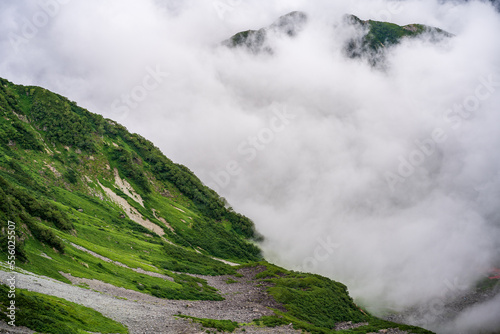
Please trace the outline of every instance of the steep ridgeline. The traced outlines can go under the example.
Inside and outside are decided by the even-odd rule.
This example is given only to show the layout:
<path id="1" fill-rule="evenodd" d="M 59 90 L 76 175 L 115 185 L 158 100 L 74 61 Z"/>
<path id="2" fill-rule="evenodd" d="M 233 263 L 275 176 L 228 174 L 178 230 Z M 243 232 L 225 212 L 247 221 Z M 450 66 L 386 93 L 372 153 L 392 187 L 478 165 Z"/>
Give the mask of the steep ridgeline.
<path id="1" fill-rule="evenodd" d="M 250 30 L 241 32 L 236 34 L 229 39 L 221 43 L 224 45 L 231 48 L 242 47 L 247 49 L 254 53 L 259 53 L 264 52 L 271 53 L 273 52 L 272 48 L 268 45 L 268 36 L 271 34 L 282 36 L 294 37 L 301 31 L 307 22 L 307 15 L 302 12 L 295 11 L 281 17 L 274 23 L 271 26 L 257 30 Z"/>
<path id="2" fill-rule="evenodd" d="M 440 29 L 419 24 L 412 24 L 401 26 L 392 23 L 369 20 L 364 21 L 353 15 L 345 15 L 342 25 L 353 27 L 359 31 L 359 37 L 350 39 L 346 43 L 344 47 L 344 51 L 347 56 L 351 58 L 365 58 L 374 65 L 380 60 L 385 48 L 398 44 L 405 38 L 413 38 L 419 36 L 428 36 L 431 42 L 436 42 L 454 35 Z M 279 37 L 283 37 L 292 38 L 298 35 L 305 27 L 308 21 L 308 17 L 305 13 L 295 11 L 281 17 L 274 23 L 268 27 L 257 30 L 250 30 L 238 33 L 221 43 L 230 48 L 244 48 L 256 54 L 261 53 L 267 53 L 272 54 L 273 50 L 269 42 L 269 36 L 273 35 Z"/>
<path id="3" fill-rule="evenodd" d="M 29 271 L 31 276 L 18 273 L 16 294 L 17 312 L 16 325 L 47 333 L 79 333 L 83 331 L 107 333 L 137 333 L 148 327 L 150 333 L 173 333 L 203 327 L 229 331 L 245 326 L 257 334 L 262 326 L 281 326 L 282 333 L 295 332 L 289 325 L 315 333 L 335 333 L 339 323 L 351 321 L 359 324 L 357 328 L 342 333 L 365 333 L 385 328 L 398 327 L 417 333 L 428 333 L 421 329 L 399 325 L 374 318 L 355 305 L 342 284 L 317 275 L 292 272 L 263 262 L 259 248 L 254 243 L 259 237 L 249 219 L 226 208 L 224 200 L 206 186 L 187 168 L 169 160 L 150 142 L 113 121 L 89 112 L 63 97 L 38 87 L 24 87 L 0 78 L 0 240 L 2 267 L 0 271 L 0 327 L 11 320 L 7 315 L 10 270 Z M 15 231 L 15 263 L 9 263 L 8 240 L 12 235 Z M 32 285 L 33 274 L 49 277 L 57 281 L 38 278 Z M 136 320 L 138 312 L 149 312 L 146 317 Z M 93 289 L 104 293 L 93 297 L 81 297 L 94 294 Z M 190 304 L 178 304 L 182 300 L 198 301 Z M 85 290 L 70 283 L 92 289 Z"/>

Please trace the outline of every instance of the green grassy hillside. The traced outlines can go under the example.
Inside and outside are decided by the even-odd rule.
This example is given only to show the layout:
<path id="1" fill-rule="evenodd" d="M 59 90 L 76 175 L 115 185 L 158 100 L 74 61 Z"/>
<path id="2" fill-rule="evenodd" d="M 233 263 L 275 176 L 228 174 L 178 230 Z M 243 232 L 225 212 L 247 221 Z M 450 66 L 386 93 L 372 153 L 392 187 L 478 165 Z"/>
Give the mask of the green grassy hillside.
<path id="1" fill-rule="evenodd" d="M 17 86 L 0 79 L 0 212 L 2 260 L 7 260 L 7 222 L 16 222 L 16 246 L 18 267 L 67 282 L 59 272 L 63 271 L 77 277 L 96 278 L 108 283 L 172 299 L 198 299 L 219 300 L 213 289 L 194 277 L 170 274 L 174 282 L 167 284 L 160 278 L 145 276 L 111 262 L 102 261 L 75 246 L 80 246 L 128 266 L 156 272 L 170 271 L 212 275 L 234 273 L 233 267 L 211 258 L 213 256 L 241 263 L 261 259 L 260 251 L 251 241 L 255 234 L 252 222 L 247 218 L 225 208 L 223 201 L 216 193 L 206 187 L 185 167 L 173 163 L 148 141 L 137 135 L 128 133 L 124 127 L 78 107 L 75 103 L 42 88 Z M 112 199 L 104 189 L 108 189 L 137 213 L 136 218 L 128 214 L 128 209 Z M 129 182 L 130 191 L 116 186 L 117 178 Z M 144 220 L 157 227 L 153 230 L 140 224 Z M 133 193 L 132 197 L 123 192 Z"/>
<path id="2" fill-rule="evenodd" d="M 228 284 L 236 282 L 239 269 L 258 266 L 266 269 L 252 279 L 259 284 L 269 285 L 267 292 L 283 307 L 275 310 L 274 316 L 256 319 L 252 325 L 269 326 L 292 323 L 294 327 L 317 333 L 335 333 L 334 326 L 338 321 L 369 322 L 354 332 L 365 333 L 371 330 L 399 326 L 372 317 L 358 308 L 349 296 L 345 286 L 318 275 L 291 272 L 264 262 L 255 242 L 260 238 L 249 219 L 225 207 L 225 201 L 207 187 L 186 167 L 172 162 L 153 144 L 139 135 L 130 133 L 121 125 L 85 110 L 63 97 L 38 87 L 24 87 L 0 78 L 0 258 L 3 270 L 7 267 L 9 228 L 14 227 L 16 247 L 16 267 L 70 284 L 70 278 L 92 279 L 164 299 L 221 301 L 225 297 L 206 281 L 210 276 L 229 275 Z M 20 324 L 45 333 L 59 333 L 56 328 L 65 328 L 64 333 L 104 332 L 128 332 L 123 326 L 101 316 L 93 310 L 53 297 L 17 290 Z M 6 320 L 8 302 L 6 285 L 0 285 L 0 318 Z M 243 324 L 205 319 L 200 323 L 237 328 Z M 221 259 L 241 265 L 232 266 Z"/>

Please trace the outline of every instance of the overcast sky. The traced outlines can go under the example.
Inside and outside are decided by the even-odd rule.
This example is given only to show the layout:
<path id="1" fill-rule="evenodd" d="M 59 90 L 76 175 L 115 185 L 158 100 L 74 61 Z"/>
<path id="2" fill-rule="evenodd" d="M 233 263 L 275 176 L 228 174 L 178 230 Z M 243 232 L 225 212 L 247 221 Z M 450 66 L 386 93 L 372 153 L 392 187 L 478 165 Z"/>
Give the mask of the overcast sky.
<path id="1" fill-rule="evenodd" d="M 431 306 L 470 287 L 499 261 L 500 139 L 500 15 L 491 5 L 477 1 L 467 2 L 361 0 L 357 1 L 171 0 L 57 0 L 35 1 L 6 0 L 0 2 L 0 76 L 19 84 L 42 86 L 65 96 L 94 112 L 116 120 L 154 142 L 168 157 L 189 167 L 206 183 L 218 191 L 237 210 L 249 216 L 266 239 L 262 246 L 268 259 L 286 267 L 316 272 L 346 283 L 357 301 L 375 313 L 387 308 L 398 310 L 417 304 L 429 307 L 422 324 L 435 329 L 442 311 Z M 427 35 L 386 50 L 385 70 L 371 68 L 367 61 L 347 59 L 341 49 L 349 38 L 359 38 L 361 32 L 343 25 L 342 16 L 349 12 L 363 19 L 383 20 L 401 24 L 420 23 L 441 28 L 456 36 L 433 44 Z M 254 55 L 221 47 L 219 43 L 237 32 L 267 26 L 281 16 L 296 9 L 307 12 L 309 19 L 303 31 L 294 39 L 270 36 L 273 55 Z M 500 327 L 494 311 L 476 322 L 473 309 L 439 331 L 472 333 L 481 326 Z M 487 310 L 500 309 L 498 297 L 495 306 L 482 307 Z"/>

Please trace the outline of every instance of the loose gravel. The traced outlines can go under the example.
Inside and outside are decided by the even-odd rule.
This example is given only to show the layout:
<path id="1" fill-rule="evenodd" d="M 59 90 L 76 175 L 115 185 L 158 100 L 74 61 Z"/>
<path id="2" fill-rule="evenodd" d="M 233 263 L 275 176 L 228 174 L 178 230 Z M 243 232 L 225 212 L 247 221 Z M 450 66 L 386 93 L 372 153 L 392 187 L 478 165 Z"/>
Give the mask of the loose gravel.
<path id="1" fill-rule="evenodd" d="M 60 282 L 51 278 L 25 273 L 16 273 L 16 287 L 49 295 L 53 295 L 96 310 L 105 316 L 124 324 L 129 328 L 131 334 L 172 333 L 188 334 L 206 333 L 199 324 L 193 324 L 191 321 L 175 317 L 180 314 L 201 318 L 221 319 L 228 319 L 242 323 L 247 323 L 264 315 L 270 315 L 274 314 L 266 307 L 283 308 L 272 299 L 266 292 L 264 286 L 258 286 L 256 282 L 252 280 L 258 270 L 254 268 L 244 268 L 239 271 L 244 277 L 224 276 L 198 276 L 206 280 L 212 286 L 218 289 L 220 294 L 224 297 L 225 301 L 185 301 L 161 299 L 134 291 L 116 287 L 99 281 L 76 278 L 68 274 L 64 275 L 76 284 L 88 285 L 88 289 Z M 244 329 L 246 333 L 301 333 L 288 326 L 272 329 L 248 326 Z M 0 282 L 5 284 L 12 273 L 0 270 Z M 230 278 L 238 283 L 225 283 Z"/>
<path id="2" fill-rule="evenodd" d="M 232 275 L 218 276 L 212 276 L 192 275 L 206 280 L 209 285 L 216 288 L 226 300 L 220 301 L 194 301 L 161 299 L 150 295 L 112 285 L 101 281 L 75 277 L 67 273 L 61 273 L 74 284 L 68 284 L 46 277 L 37 275 L 24 271 L 15 273 L 17 288 L 28 290 L 58 297 L 94 309 L 102 314 L 127 326 L 131 334 L 161 334 L 165 333 L 188 334 L 197 334 L 206 333 L 206 329 L 202 328 L 200 324 L 194 323 L 190 320 L 176 317 L 181 314 L 193 317 L 235 321 L 239 323 L 249 323 L 260 317 L 274 314 L 269 308 L 285 311 L 282 305 L 277 303 L 266 291 L 267 283 L 260 282 L 253 280 L 256 274 L 266 267 L 254 267 L 237 270 L 242 277 L 236 277 Z M 281 334 L 298 334 L 303 332 L 295 329 L 290 325 L 273 328 L 251 326 L 244 326 L 238 329 L 233 333 L 268 334 L 272 333 Z M 17 327 L 13 329 L 5 323 L 0 322 L 0 334 L 7 333 L 35 333 L 29 329 Z M 336 330 L 357 328 L 367 323 L 337 323 Z M 12 273 L 0 269 L 0 283 L 6 284 Z M 396 329 L 381 330 L 377 333 L 396 334 L 407 334 L 407 332 Z M 229 279 L 237 283 L 227 283 Z"/>

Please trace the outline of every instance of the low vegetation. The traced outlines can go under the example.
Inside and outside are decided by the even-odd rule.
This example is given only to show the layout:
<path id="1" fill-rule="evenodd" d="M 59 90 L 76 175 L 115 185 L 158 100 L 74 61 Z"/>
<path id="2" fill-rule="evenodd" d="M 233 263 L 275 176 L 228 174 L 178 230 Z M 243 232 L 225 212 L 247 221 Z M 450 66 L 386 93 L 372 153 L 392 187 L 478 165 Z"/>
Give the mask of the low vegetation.
<path id="1" fill-rule="evenodd" d="M 285 306 L 286 312 L 274 309 L 275 315 L 254 319 L 255 323 L 270 327 L 292 324 L 295 329 L 301 329 L 314 334 L 341 333 L 362 333 L 377 332 L 381 329 L 398 328 L 411 331 L 411 333 L 433 333 L 417 327 L 402 325 L 382 320 L 372 316 L 357 306 L 349 295 L 346 286 L 340 283 L 319 275 L 290 271 L 265 262 L 260 262 L 249 266 L 265 266 L 265 270 L 256 275 L 256 279 L 262 280 L 273 285 L 267 289 L 275 300 Z M 365 323 L 369 324 L 350 330 L 338 331 L 334 330 L 336 323 L 349 322 L 356 323 Z"/>
<path id="2" fill-rule="evenodd" d="M 89 332 L 110 333 L 128 333 L 127 328 L 117 322 L 105 317 L 101 314 L 89 308 L 69 302 L 63 299 L 24 290 L 16 289 L 16 325 L 27 327 L 38 332 L 52 334 L 81 334 Z M 9 303 L 8 294 L 9 288 L 4 285 L 0 285 L 0 320 L 7 322 L 9 321 L 5 314 Z"/>
<path id="3" fill-rule="evenodd" d="M 199 318 L 188 316 L 182 315 L 178 315 L 178 317 L 192 320 L 194 322 L 199 323 L 205 328 L 209 328 L 222 332 L 227 332 L 231 333 L 235 331 L 239 327 L 238 323 L 230 320 L 219 320 L 213 319 Z"/>

